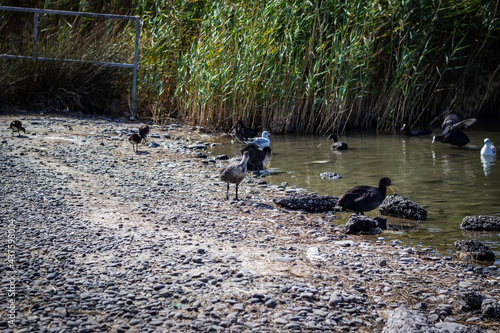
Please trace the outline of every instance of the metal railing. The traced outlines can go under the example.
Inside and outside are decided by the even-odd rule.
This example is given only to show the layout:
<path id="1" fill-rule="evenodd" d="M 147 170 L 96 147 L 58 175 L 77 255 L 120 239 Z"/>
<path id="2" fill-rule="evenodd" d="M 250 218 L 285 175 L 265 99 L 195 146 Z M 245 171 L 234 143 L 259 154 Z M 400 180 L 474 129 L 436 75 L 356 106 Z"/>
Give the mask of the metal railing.
<path id="1" fill-rule="evenodd" d="M 37 61 L 59 61 L 67 63 L 89 63 L 101 66 L 119 67 L 126 68 L 133 68 L 133 80 L 131 98 L 131 120 L 135 119 L 136 90 L 137 82 L 137 73 L 139 56 L 138 51 L 140 33 L 141 21 L 138 16 L 132 16 L 108 14 L 77 12 L 70 11 L 29 8 L 5 6 L 0 6 L 0 10 L 22 12 L 34 13 L 34 25 L 33 48 L 33 52 L 32 56 L 27 56 L 4 54 L 0 54 L 0 58 L 13 59 L 25 59 Z M 134 45 L 134 64 L 109 62 L 88 61 L 73 59 L 62 59 L 43 57 L 39 57 L 37 53 L 38 27 L 38 21 L 39 14 L 50 14 L 88 17 L 97 18 L 114 19 L 131 20 L 135 20 L 136 24 L 135 40 Z"/>

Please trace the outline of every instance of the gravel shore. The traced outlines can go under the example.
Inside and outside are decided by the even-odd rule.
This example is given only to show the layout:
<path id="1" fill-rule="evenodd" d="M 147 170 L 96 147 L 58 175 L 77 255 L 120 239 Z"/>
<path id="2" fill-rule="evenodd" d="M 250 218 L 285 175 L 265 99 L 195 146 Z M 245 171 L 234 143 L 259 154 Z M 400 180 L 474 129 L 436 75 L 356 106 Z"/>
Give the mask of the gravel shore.
<path id="1" fill-rule="evenodd" d="M 275 205 L 272 199 L 285 196 L 286 187 L 270 185 L 249 173 L 240 186 L 240 201 L 225 200 L 226 184 L 219 179 L 220 170 L 228 161 L 205 162 L 189 145 L 216 142 L 218 138 L 183 125 L 152 126 L 148 145 L 139 145 L 139 154 L 134 153 L 127 137 L 140 124 L 107 118 L 51 114 L 20 113 L 0 115 L 1 197 L 0 201 L 1 233 L 0 273 L 2 277 L 0 329 L 5 332 L 194 332 L 321 332 L 382 332 L 391 311 L 403 305 L 421 311 L 432 323 L 449 322 L 486 332 L 500 332 L 500 318 L 489 318 L 479 309 L 469 309 L 464 295 L 474 292 L 498 302 L 500 298 L 500 278 L 483 268 L 458 262 L 451 257 L 432 252 L 344 234 L 330 215 L 288 211 Z M 9 122 L 19 118 L 27 130 L 27 134 L 10 136 Z M 230 198 L 234 197 L 234 185 L 230 186 Z"/>

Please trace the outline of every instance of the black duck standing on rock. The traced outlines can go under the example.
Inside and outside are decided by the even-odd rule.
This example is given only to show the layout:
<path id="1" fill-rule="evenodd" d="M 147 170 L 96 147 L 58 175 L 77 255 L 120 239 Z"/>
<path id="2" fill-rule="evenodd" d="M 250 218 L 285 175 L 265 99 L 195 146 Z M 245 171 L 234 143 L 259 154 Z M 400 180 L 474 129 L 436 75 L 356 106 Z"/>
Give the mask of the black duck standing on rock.
<path id="1" fill-rule="evenodd" d="M 363 185 L 357 186 L 349 190 L 339 197 L 336 205 L 341 207 L 345 210 L 354 212 L 363 215 L 363 212 L 371 211 L 379 206 L 384 201 L 386 194 L 387 186 L 396 185 L 387 177 L 383 177 L 379 182 L 378 188 L 376 187 Z"/>
<path id="2" fill-rule="evenodd" d="M 136 133 L 134 133 L 129 136 L 129 141 L 132 145 L 134 150 L 134 152 L 138 153 L 138 145 L 142 142 L 143 138 L 138 134 Z"/>
<path id="3" fill-rule="evenodd" d="M 443 131 L 441 135 L 437 135 L 433 137 L 432 143 L 438 141 L 443 143 L 447 143 L 458 146 L 462 146 L 466 145 L 470 141 L 467 135 L 463 133 L 462 129 L 472 125 L 476 122 L 476 118 L 471 118 L 461 121 L 460 122 L 457 115 L 452 113 L 447 116 L 443 122 L 442 127 Z"/>
<path id="4" fill-rule="evenodd" d="M 250 156 L 249 151 L 244 151 L 242 160 L 238 162 L 230 164 L 223 169 L 220 176 L 222 181 L 226 182 L 227 184 L 226 200 L 230 199 L 229 198 L 229 189 L 230 183 L 236 184 L 236 191 L 235 200 L 239 200 L 238 197 L 238 187 L 241 182 L 244 178 L 246 174 L 247 170 L 247 163 Z"/>
<path id="5" fill-rule="evenodd" d="M 347 150 L 348 148 L 348 147 L 347 143 L 343 142 L 339 142 L 338 139 L 337 135 L 333 134 L 330 134 L 327 139 L 332 140 L 333 140 L 333 144 L 331 146 L 332 150 Z"/>
<path id="6" fill-rule="evenodd" d="M 22 125 L 21 121 L 17 120 L 15 120 L 10 123 L 10 127 L 12 130 L 12 137 L 16 131 L 18 134 L 18 136 L 20 136 L 20 132 L 26 133 L 26 131 L 24 127 Z"/>
<path id="7" fill-rule="evenodd" d="M 247 170 L 252 171 L 258 171 L 264 169 L 263 162 L 268 154 L 272 155 L 271 147 L 267 147 L 260 149 L 257 145 L 253 143 L 249 143 L 242 148 L 241 151 L 243 153 L 248 150 L 249 154 L 249 159 L 247 163 Z"/>
<path id="8" fill-rule="evenodd" d="M 138 130 L 140 137 L 141 135 L 142 141 L 145 144 L 147 141 L 147 136 L 148 136 L 150 132 L 150 128 L 149 125 L 145 124 L 145 125 L 140 126 L 139 131 Z"/>

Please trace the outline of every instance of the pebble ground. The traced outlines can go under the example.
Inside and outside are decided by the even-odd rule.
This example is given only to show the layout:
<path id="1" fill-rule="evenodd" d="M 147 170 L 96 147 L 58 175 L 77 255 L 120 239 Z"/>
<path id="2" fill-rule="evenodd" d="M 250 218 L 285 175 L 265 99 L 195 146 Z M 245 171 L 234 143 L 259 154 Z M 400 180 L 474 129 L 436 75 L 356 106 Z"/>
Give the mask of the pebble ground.
<path id="1" fill-rule="evenodd" d="M 483 318 L 480 312 L 463 311 L 463 295 L 473 291 L 500 300 L 500 278 L 481 267 L 457 262 L 452 258 L 429 251 L 343 234 L 331 214 L 311 214 L 286 210 L 274 205 L 272 200 L 294 189 L 266 184 L 265 179 L 248 175 L 240 186 L 240 201 L 224 201 L 226 184 L 219 180 L 219 171 L 228 161 L 205 161 L 199 151 L 187 148 L 193 144 L 217 142 L 217 138 L 183 125 L 153 126 L 147 147 L 141 144 L 136 155 L 126 137 L 140 125 L 119 119 L 54 114 L 16 113 L 0 115 L 0 194 L 0 239 L 1 307 L 0 329 L 5 332 L 298 332 L 382 332 L 389 311 L 404 304 L 409 308 L 422 310 L 432 322 L 447 321 L 480 327 L 486 332 L 499 332 L 500 321 Z M 20 137 L 10 135 L 9 122 L 19 118 L 28 132 Z"/>

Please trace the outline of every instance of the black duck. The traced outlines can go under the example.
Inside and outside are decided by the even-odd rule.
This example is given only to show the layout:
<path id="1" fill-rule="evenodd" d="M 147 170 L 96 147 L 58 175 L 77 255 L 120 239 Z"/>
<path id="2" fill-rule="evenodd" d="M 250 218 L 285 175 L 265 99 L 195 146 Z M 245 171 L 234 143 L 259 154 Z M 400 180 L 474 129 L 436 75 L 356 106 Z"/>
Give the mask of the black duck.
<path id="1" fill-rule="evenodd" d="M 341 207 L 345 210 L 354 212 L 363 215 L 363 212 L 371 211 L 379 206 L 386 197 L 387 186 L 394 185 L 394 183 L 387 177 L 383 177 L 379 182 L 378 188 L 376 187 L 363 185 L 357 186 L 349 190 L 339 197 L 336 205 Z"/>
<path id="2" fill-rule="evenodd" d="M 460 122 L 457 115 L 452 113 L 447 116 L 443 122 L 442 127 L 443 131 L 441 135 L 437 135 L 433 137 L 432 143 L 438 141 L 443 143 L 447 143 L 458 146 L 463 146 L 470 142 L 468 136 L 461 129 L 472 125 L 476 122 L 476 118 L 471 118 L 461 121 Z"/>

